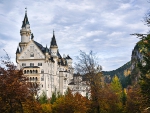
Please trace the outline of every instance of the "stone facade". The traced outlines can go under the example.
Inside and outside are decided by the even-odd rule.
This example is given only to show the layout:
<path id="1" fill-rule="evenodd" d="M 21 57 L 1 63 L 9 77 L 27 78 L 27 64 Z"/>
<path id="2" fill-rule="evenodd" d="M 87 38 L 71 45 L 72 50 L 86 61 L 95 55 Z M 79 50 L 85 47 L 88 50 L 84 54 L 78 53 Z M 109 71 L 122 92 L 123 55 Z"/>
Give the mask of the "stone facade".
<path id="1" fill-rule="evenodd" d="M 19 69 L 23 69 L 24 76 L 25 76 L 29 79 L 27 80 L 33 84 L 31 85 L 34 85 L 39 84 L 40 88 L 39 92 L 38 90 L 38 95 L 40 95 L 44 92 L 46 93 L 48 97 L 51 97 L 52 93 L 55 92 L 59 92 L 62 94 L 64 94 L 69 86 L 68 84 L 72 82 L 73 78 L 73 73 L 72 60 L 69 55 L 62 57 L 59 52 L 58 49 L 57 43 L 56 41 L 54 32 L 50 43 L 50 47 L 48 49 L 47 45 L 46 47 L 43 46 L 39 43 L 34 40 L 33 32 L 32 34 L 31 32 L 30 25 L 28 20 L 27 13 L 28 12 L 26 12 L 20 32 L 21 38 L 21 42 L 20 42 L 16 52 L 16 56 L 17 68 Z"/>

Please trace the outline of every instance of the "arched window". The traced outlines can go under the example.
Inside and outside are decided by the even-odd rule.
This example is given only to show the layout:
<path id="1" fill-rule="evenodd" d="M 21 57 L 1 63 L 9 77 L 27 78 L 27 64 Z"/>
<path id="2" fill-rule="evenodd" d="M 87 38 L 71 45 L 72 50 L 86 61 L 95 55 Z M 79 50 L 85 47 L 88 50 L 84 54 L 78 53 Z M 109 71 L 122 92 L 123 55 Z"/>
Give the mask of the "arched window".
<path id="1" fill-rule="evenodd" d="M 27 74 L 29 74 L 29 70 L 27 70 Z"/>
<path id="2" fill-rule="evenodd" d="M 36 82 L 38 80 L 36 76 Z"/>
<path id="3" fill-rule="evenodd" d="M 24 70 L 24 74 L 26 74 L 26 70 Z"/>
<path id="4" fill-rule="evenodd" d="M 33 80 L 34 82 L 34 78 L 33 76 Z"/>
<path id="5" fill-rule="evenodd" d="M 38 73 L 37 69 L 36 72 L 37 73 Z"/>
<path id="6" fill-rule="evenodd" d="M 35 74 L 35 70 L 33 70 L 33 74 Z"/>
<path id="7" fill-rule="evenodd" d="M 30 70 L 30 74 L 32 74 L 32 70 Z"/>
<path id="8" fill-rule="evenodd" d="M 44 81 L 44 74 L 41 78 L 41 81 Z"/>

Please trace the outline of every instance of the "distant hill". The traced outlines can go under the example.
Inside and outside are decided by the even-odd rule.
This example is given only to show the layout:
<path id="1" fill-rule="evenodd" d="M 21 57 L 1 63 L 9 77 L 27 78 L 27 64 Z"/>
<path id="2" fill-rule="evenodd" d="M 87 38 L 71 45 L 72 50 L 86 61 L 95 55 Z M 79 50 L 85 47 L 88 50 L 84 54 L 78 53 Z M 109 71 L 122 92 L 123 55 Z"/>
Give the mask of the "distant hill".
<path id="1" fill-rule="evenodd" d="M 127 85 L 131 85 L 131 82 L 133 86 L 134 84 L 138 83 L 140 76 L 140 72 L 138 67 L 138 63 L 141 62 L 142 62 L 143 58 L 143 56 L 141 52 L 141 49 L 143 49 L 139 46 L 140 40 L 135 46 L 133 50 L 132 49 L 131 61 L 128 62 L 119 68 L 115 70 L 111 71 L 103 71 L 104 76 L 105 74 L 104 79 L 106 83 L 110 83 L 114 75 L 117 75 L 120 80 L 121 84 L 122 84 L 123 88 L 127 87 Z"/>
<path id="2" fill-rule="evenodd" d="M 131 84 L 131 62 L 130 61 L 128 62 L 122 66 L 115 70 L 111 71 L 103 71 L 104 76 L 105 80 L 105 82 L 109 83 L 110 81 L 111 83 L 111 79 L 113 78 L 113 76 L 117 75 L 120 80 L 121 84 L 122 84 L 123 88 L 128 87 L 126 86 Z"/>

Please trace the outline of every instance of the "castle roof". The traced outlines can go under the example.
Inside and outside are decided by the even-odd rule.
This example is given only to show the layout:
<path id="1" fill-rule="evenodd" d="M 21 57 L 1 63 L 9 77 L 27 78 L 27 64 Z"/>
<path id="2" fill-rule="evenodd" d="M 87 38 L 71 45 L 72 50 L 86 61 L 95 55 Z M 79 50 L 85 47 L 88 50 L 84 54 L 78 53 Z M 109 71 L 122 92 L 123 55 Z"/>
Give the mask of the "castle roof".
<path id="1" fill-rule="evenodd" d="M 67 59 L 72 59 L 68 54 L 66 58 Z"/>
<path id="2" fill-rule="evenodd" d="M 53 36 L 51 42 L 51 46 L 57 46 L 56 40 L 55 37 L 54 30 L 53 32 Z"/>
<path id="3" fill-rule="evenodd" d="M 69 55 L 68 54 L 66 58 L 62 58 L 62 57 L 59 52 L 60 51 L 57 51 L 57 55 L 60 60 L 61 61 L 57 63 L 60 65 L 65 66 L 69 65 L 67 64 L 67 60 L 65 59 L 71 59 Z M 43 53 L 43 54 L 47 53 L 51 54 L 50 51 L 51 50 L 47 48 L 47 44 L 46 47 L 44 47 L 39 43 L 35 41 L 34 42 Z M 57 45 L 54 33 L 53 32 L 53 37 L 51 42 L 51 46 L 57 46 Z M 55 62 L 53 58 L 54 57 L 50 57 L 49 61 L 50 60 L 53 62 Z"/>
<path id="4" fill-rule="evenodd" d="M 49 53 L 49 51 L 47 47 L 47 46 L 46 44 L 45 53 Z"/>
<path id="5" fill-rule="evenodd" d="M 25 27 L 26 24 L 30 24 L 29 23 L 27 15 L 27 11 L 25 14 L 25 16 L 22 24 L 22 28 Z"/>
<path id="6" fill-rule="evenodd" d="M 60 58 L 62 58 L 62 57 L 59 52 L 58 50 L 57 52 L 57 56 Z"/>
<path id="7" fill-rule="evenodd" d="M 18 53 L 20 53 L 19 50 L 19 46 L 16 51 L 16 55 Z"/>
<path id="8" fill-rule="evenodd" d="M 47 51 L 49 51 L 48 47 L 47 49 L 44 47 L 39 43 L 35 41 L 33 42 L 38 46 L 40 50 L 44 53 Z"/>

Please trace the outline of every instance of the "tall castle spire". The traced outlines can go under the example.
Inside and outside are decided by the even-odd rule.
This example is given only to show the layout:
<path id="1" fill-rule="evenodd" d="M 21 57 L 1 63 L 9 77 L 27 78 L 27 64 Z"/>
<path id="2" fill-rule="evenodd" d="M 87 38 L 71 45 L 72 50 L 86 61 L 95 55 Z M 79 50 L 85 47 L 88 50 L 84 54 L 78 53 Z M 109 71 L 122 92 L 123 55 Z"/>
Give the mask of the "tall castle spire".
<path id="1" fill-rule="evenodd" d="M 26 10 L 25 9 L 25 14 L 24 18 L 20 32 L 21 37 L 21 41 L 19 45 L 20 45 L 21 50 L 21 52 L 30 40 L 31 33 L 30 26 L 27 15 L 27 8 L 25 8 Z"/>
<path id="2" fill-rule="evenodd" d="M 50 48 L 51 54 L 53 57 L 57 57 L 57 52 L 58 48 L 55 37 L 54 30 L 53 31 L 53 36 L 51 42 Z"/>
<path id="3" fill-rule="evenodd" d="M 24 9 L 26 9 L 25 14 L 25 15 L 22 25 L 22 29 L 24 26 L 25 28 L 27 24 L 30 25 L 28 20 L 27 13 L 27 8 Z"/>
<path id="4" fill-rule="evenodd" d="M 51 42 L 51 46 L 57 46 L 56 39 L 55 38 L 54 29 L 53 31 L 53 36 Z"/>

